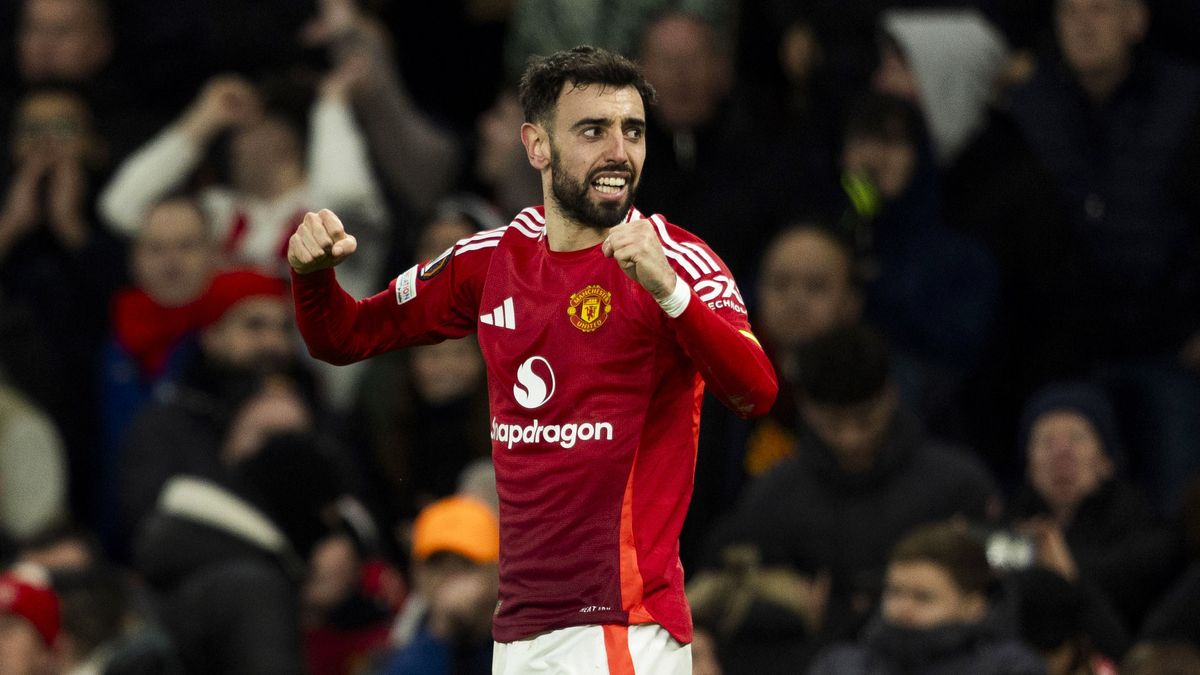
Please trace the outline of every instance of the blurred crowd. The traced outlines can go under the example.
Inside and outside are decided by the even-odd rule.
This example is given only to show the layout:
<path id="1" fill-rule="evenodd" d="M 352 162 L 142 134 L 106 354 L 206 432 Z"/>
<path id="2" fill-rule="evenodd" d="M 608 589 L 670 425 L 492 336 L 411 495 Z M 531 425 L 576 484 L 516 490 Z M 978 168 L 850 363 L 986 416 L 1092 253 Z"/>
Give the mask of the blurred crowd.
<path id="1" fill-rule="evenodd" d="M 285 243 L 305 211 L 331 207 L 358 239 L 359 251 L 337 274 L 358 297 L 378 292 L 399 272 L 541 201 L 541 183 L 521 149 L 515 85 L 527 57 L 585 43 L 634 56 L 659 94 L 647 128 L 648 157 L 636 203 L 702 236 L 733 270 L 783 386 L 772 414 L 748 423 L 706 400 L 694 496 L 680 546 L 696 626 L 695 673 L 1047 673 L 1051 675 L 1200 673 L 1200 45 L 1200 4 L 1190 0 L 457 0 L 415 4 L 392 0 L 15 0 L 0 5 L 0 637 L 0 674 L 487 674 L 499 548 L 483 361 L 471 337 L 338 368 L 310 360 L 294 331 Z"/>

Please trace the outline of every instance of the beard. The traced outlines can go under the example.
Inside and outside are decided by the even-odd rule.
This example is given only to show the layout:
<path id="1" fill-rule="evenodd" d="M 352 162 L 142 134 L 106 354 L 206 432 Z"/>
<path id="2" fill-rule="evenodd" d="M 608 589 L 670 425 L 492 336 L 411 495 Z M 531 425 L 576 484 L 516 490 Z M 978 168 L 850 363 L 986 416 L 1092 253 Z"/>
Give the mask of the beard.
<path id="1" fill-rule="evenodd" d="M 581 182 L 573 179 L 561 164 L 557 153 L 551 151 L 551 195 L 566 217 L 585 226 L 600 229 L 610 228 L 621 222 L 630 210 L 635 194 L 637 177 L 630 164 L 611 164 L 600 167 L 589 173 L 585 181 Z M 625 198 L 615 203 L 597 203 L 592 200 L 590 194 L 591 185 L 597 174 L 612 171 L 625 172 L 629 174 Z"/>

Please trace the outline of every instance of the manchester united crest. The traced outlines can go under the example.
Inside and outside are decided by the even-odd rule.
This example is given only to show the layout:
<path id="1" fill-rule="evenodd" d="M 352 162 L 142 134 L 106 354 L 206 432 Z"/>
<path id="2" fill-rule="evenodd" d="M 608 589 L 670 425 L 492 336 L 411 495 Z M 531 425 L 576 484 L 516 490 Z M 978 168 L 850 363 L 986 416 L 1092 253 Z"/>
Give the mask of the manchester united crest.
<path id="1" fill-rule="evenodd" d="M 612 310 L 611 299 L 612 294 L 596 284 L 592 284 L 578 292 L 571 295 L 567 312 L 570 322 L 581 331 L 590 333 L 598 329 L 607 319 Z"/>

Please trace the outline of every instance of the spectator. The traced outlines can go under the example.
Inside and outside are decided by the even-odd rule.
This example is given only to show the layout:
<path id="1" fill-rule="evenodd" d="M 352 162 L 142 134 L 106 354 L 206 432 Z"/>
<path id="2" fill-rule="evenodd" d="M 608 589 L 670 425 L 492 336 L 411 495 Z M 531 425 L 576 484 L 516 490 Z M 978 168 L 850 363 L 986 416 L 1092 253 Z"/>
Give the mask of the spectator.
<path id="1" fill-rule="evenodd" d="M 466 496 L 452 496 L 434 502 L 421 511 L 414 524 L 412 536 L 413 592 L 397 626 L 401 644 L 377 672 L 381 675 L 448 675 L 452 673 L 490 673 L 492 668 L 491 618 L 498 592 L 499 526 L 495 513 L 483 503 Z"/>
<path id="2" fill-rule="evenodd" d="M 17 7 L 15 45 L 16 92 L 25 92 L 52 86 L 65 86 L 87 97 L 98 133 L 107 140 L 110 157 L 118 160 L 145 139 L 145 129 L 152 128 L 161 122 L 161 110 L 152 98 L 142 97 L 132 87 L 114 58 L 119 47 L 111 9 L 117 8 L 106 0 L 21 0 L 12 4 Z"/>
<path id="3" fill-rule="evenodd" d="M 60 609 L 58 597 L 50 586 L 44 570 L 32 565 L 24 565 L 0 574 L 0 671 L 6 675 L 51 675 L 56 673 L 54 651 L 60 630 Z"/>
<path id="4" fill-rule="evenodd" d="M 497 96 L 491 107 L 484 111 L 477 120 L 476 131 L 478 137 L 473 174 L 476 181 L 481 184 L 481 191 L 488 196 L 500 218 L 513 218 L 526 204 L 535 203 L 541 199 L 540 175 L 530 167 L 519 135 L 513 133 L 513 129 L 519 129 L 525 118 L 514 89 L 504 89 Z"/>
<path id="5" fill-rule="evenodd" d="M 778 373 L 789 386 L 783 389 L 770 415 L 757 425 L 751 437 L 745 461 L 749 475 L 759 475 L 771 467 L 777 454 L 769 449 L 773 443 L 770 436 L 777 429 L 789 443 L 784 452 L 791 452 L 798 429 L 794 388 L 799 376 L 796 362 L 798 349 L 826 331 L 856 323 L 861 319 L 863 297 L 857 265 L 851 248 L 836 233 L 817 224 L 806 223 L 793 226 L 776 235 L 764 253 L 757 291 L 758 300 L 757 325 Z"/>
<path id="6" fill-rule="evenodd" d="M 378 489 L 388 506 L 387 521 L 394 524 L 403 519 L 411 519 L 424 505 L 455 492 L 456 478 L 470 461 L 489 455 L 489 421 L 483 365 L 474 337 L 418 347 L 376 364 L 365 391 L 377 391 L 382 387 L 394 393 L 384 401 L 375 396 L 363 398 L 361 413 L 366 419 L 368 438 L 373 455 L 368 462 L 377 468 Z"/>
<path id="7" fill-rule="evenodd" d="M 1010 518 L 1033 537 L 1040 563 L 1058 572 L 1066 579 L 1098 587 L 1119 612 L 1127 627 L 1137 630 L 1147 610 L 1179 572 L 1180 548 L 1174 536 L 1161 524 L 1138 489 L 1119 474 L 1122 452 L 1114 413 L 1100 389 L 1079 383 L 1058 383 L 1038 393 L 1026 405 L 1019 436 L 1027 463 L 1026 482 L 1010 503 Z"/>
<path id="8" fill-rule="evenodd" d="M 799 409 L 804 428 L 795 454 L 749 485 L 731 518 L 713 532 L 709 568 L 730 545 L 750 544 L 764 565 L 787 567 L 803 576 L 810 587 L 826 574 L 832 578 L 826 609 L 816 613 L 819 631 L 809 631 L 808 639 L 846 638 L 853 635 L 880 593 L 888 552 L 901 534 L 922 523 L 959 516 L 979 522 L 995 515 L 997 492 L 985 468 L 968 453 L 932 442 L 924 435 L 918 418 L 900 402 L 885 343 L 876 333 L 860 325 L 831 330 L 800 348 L 797 360 Z M 768 645 L 741 645 L 741 649 L 762 653 Z M 741 661 L 741 650 L 729 651 L 729 664 Z"/>
<path id="9" fill-rule="evenodd" d="M 369 362 L 352 424 L 362 434 L 358 445 L 371 449 L 364 461 L 382 519 L 391 527 L 412 519 L 423 506 L 454 493 L 456 478 L 470 461 L 489 456 L 489 417 L 484 376 L 484 365 L 473 337 L 383 355 Z M 479 232 L 469 201 L 446 201 L 416 239 L 415 261 L 428 262 L 437 258 L 456 242 Z M 380 398 L 372 392 L 387 390 L 397 395 Z"/>
<path id="10" fill-rule="evenodd" d="M 165 481 L 179 472 L 213 479 L 223 475 L 220 457 L 226 431 L 233 423 L 236 406 L 257 388 L 259 377 L 286 372 L 303 378 L 303 371 L 298 370 L 297 351 L 290 340 L 291 312 L 284 282 L 252 272 L 243 274 L 239 283 L 229 285 L 224 296 L 215 301 L 218 318 L 199 334 L 199 348 L 173 385 L 161 391 L 158 398 L 139 411 L 126 434 L 119 458 L 120 533 L 129 534 L 150 510 Z M 268 408 L 279 410 L 288 419 L 308 419 L 308 411 L 292 388 L 272 389 Z"/>
<path id="11" fill-rule="evenodd" d="M 1200 113 L 1200 71 L 1141 46 L 1151 15 L 1144 0 L 1059 0 L 1055 7 L 1055 33 L 1061 58 L 1044 60 L 1028 83 L 1012 92 L 1012 112 L 1029 145 L 1053 177 L 1058 199 L 1066 208 L 1070 238 L 1061 254 L 1065 261 L 1077 260 L 1077 273 L 1063 282 L 1071 285 L 1070 303 L 1060 308 L 1068 334 L 1058 340 L 1071 345 L 1071 378 L 1095 374 L 1104 378 L 1120 414 L 1131 422 L 1127 434 L 1142 454 L 1131 456 L 1134 470 L 1151 489 L 1160 510 L 1175 510 L 1186 478 L 1200 467 L 1200 432 L 1194 412 L 1200 405 L 1200 373 L 1188 345 L 1200 344 L 1200 266 L 1200 203 L 1195 199 L 1194 178 L 1200 171 L 1200 143 L 1193 142 Z"/>
<path id="12" fill-rule="evenodd" d="M 763 255 L 756 293 L 758 299 L 755 326 L 779 378 L 784 382 L 770 414 L 752 423 L 741 421 L 710 399 L 705 403 L 692 502 L 680 541 L 685 569 L 698 560 L 712 522 L 729 511 L 747 478 L 761 475 L 794 453 L 800 425 L 794 394 L 796 378 L 795 356 L 797 348 L 823 331 L 860 320 L 862 300 L 857 268 L 850 247 L 834 232 L 815 223 L 800 223 L 784 229 L 772 239 Z"/>
<path id="13" fill-rule="evenodd" d="M 358 9 L 354 0 L 328 0 L 320 4 L 321 10 L 305 29 L 304 37 L 311 45 L 328 47 L 336 69 L 360 74 L 347 92 L 366 139 L 366 146 L 390 194 L 409 215 L 424 219 L 448 192 L 463 162 L 462 141 L 423 111 L 413 99 L 400 72 L 385 28 L 377 21 Z M 432 29 L 427 22 L 415 22 L 423 32 Z"/>
<path id="14" fill-rule="evenodd" d="M 124 268 L 122 247 L 95 225 L 91 207 L 91 187 L 103 171 L 102 141 L 96 134 L 89 106 L 79 94 L 65 88 L 33 90 L 20 100 L 11 138 L 11 172 L 0 211 L 0 292 L 4 293 L 6 310 L 25 314 L 52 356 L 49 397 L 42 405 L 55 421 L 68 451 L 72 505 L 77 513 L 87 513 L 98 404 L 94 379 L 80 374 L 94 373 L 105 330 L 105 312 L 111 292 L 121 284 Z"/>
<path id="15" fill-rule="evenodd" d="M 319 205 L 344 208 L 361 227 L 364 239 L 383 241 L 389 237 L 387 214 L 367 157 L 365 142 L 356 126 L 348 100 L 349 92 L 362 73 L 348 66 L 326 75 L 311 111 L 310 130 L 306 135 L 301 124 L 290 119 L 301 112 L 283 103 L 283 92 L 274 100 L 237 75 L 214 77 L 184 114 L 122 164 L 100 197 L 99 208 L 110 228 L 131 235 L 153 204 L 190 177 L 215 139 L 224 132 L 231 132 L 229 151 L 229 184 L 203 187 L 198 197 L 227 264 L 251 264 L 270 274 L 282 274 L 287 241 L 304 212 Z M 387 245 L 363 246 L 374 252 L 345 271 L 346 287 L 363 295 L 376 288 Z M 362 368 L 321 370 L 330 400 L 340 409 L 348 406 Z M 287 85 L 280 85 L 280 91 L 290 93 Z"/>
<path id="16" fill-rule="evenodd" d="M 130 252 L 130 270 L 133 284 L 119 289 L 114 296 L 110 314 L 111 333 L 101 360 L 102 414 L 105 448 L 116 448 L 134 413 L 148 400 L 155 386 L 175 378 L 194 345 L 194 333 L 216 318 L 203 300 L 212 296 L 216 273 L 216 251 L 198 204 L 185 196 L 165 199 L 152 207 L 133 240 Z"/>
<path id="17" fill-rule="evenodd" d="M 842 221 L 863 260 L 865 281 L 865 319 L 879 328 L 896 348 L 901 391 L 938 435 L 964 439 L 967 422 L 962 403 L 968 380 L 991 344 L 999 277 L 994 261 L 980 243 L 955 232 L 942 222 L 938 179 L 919 112 L 908 102 L 890 95 L 868 94 L 852 108 L 845 130 L 841 157 L 843 182 L 851 205 Z"/>
<path id="18" fill-rule="evenodd" d="M 284 244 L 294 228 L 295 216 L 313 205 L 338 205 L 354 214 L 367 236 L 384 237 L 386 216 L 365 152 L 365 145 L 351 115 L 347 93 L 361 74 L 336 70 L 325 78 L 311 111 L 299 111 L 285 101 L 288 85 L 281 84 L 276 100 L 240 76 L 226 75 L 212 78 L 186 112 L 122 165 L 100 197 L 99 207 L 108 225 L 122 234 L 132 234 L 155 202 L 187 181 L 217 137 L 227 131 L 232 133 L 229 150 L 229 185 L 214 185 L 201 190 L 200 201 L 216 239 L 229 260 L 261 265 L 266 271 L 279 272 Z M 351 286 L 364 290 L 377 284 L 377 260 L 348 271 Z M 290 116 L 311 112 L 311 129 L 307 134 Z"/>
<path id="19" fill-rule="evenodd" d="M 374 546 L 370 545 L 349 528 L 339 528 L 316 544 L 310 557 L 309 572 L 301 592 L 302 611 L 306 658 L 310 672 L 326 675 L 348 675 L 361 672 L 370 659 L 386 645 L 392 620 L 402 601 L 403 583 L 398 572 L 371 550 Z"/>
<path id="20" fill-rule="evenodd" d="M 810 675 L 871 675 L 945 673 L 971 673 L 975 675 L 1035 675 L 1047 672 L 1041 659 L 1018 640 L 1012 620 L 1010 602 L 993 580 L 983 544 L 958 524 L 945 523 L 923 526 L 905 535 L 889 557 L 880 614 L 857 645 L 835 646 L 822 653 L 809 671 Z"/>
<path id="21" fill-rule="evenodd" d="M 234 435 L 227 459 L 231 474 L 226 487 L 207 479 L 177 474 L 165 486 L 155 511 L 141 530 L 135 544 L 135 567 L 146 581 L 187 673 L 272 674 L 298 674 L 305 671 L 300 622 L 300 589 L 309 556 L 333 525 L 326 515 L 343 492 L 335 465 L 315 447 L 311 435 L 264 432 Z"/>
<path id="22" fill-rule="evenodd" d="M 1000 80 L 1007 62 L 1008 50 L 1003 37 L 979 11 L 972 9 L 923 9 L 917 10 L 893 9 L 884 12 L 881 18 L 883 36 L 879 68 L 874 73 L 872 85 L 875 90 L 905 98 L 920 109 L 930 136 L 936 165 L 946 166 L 954 162 L 966 144 L 981 130 L 990 103 L 998 92 Z"/>
<path id="23" fill-rule="evenodd" d="M 664 151 L 647 164 L 637 197 L 644 211 L 669 213 L 706 241 L 723 259 L 736 279 L 754 276 L 758 253 L 774 233 L 805 200 L 807 184 L 789 147 L 778 144 L 773 130 L 765 130 L 747 100 L 734 91 L 733 65 L 728 38 L 717 28 L 725 24 L 709 22 L 700 15 L 676 11 L 663 14 L 647 25 L 640 43 L 639 56 L 647 78 L 657 91 L 658 103 L 648 111 L 646 144 Z M 787 189 L 772 189 L 785 184 Z"/>

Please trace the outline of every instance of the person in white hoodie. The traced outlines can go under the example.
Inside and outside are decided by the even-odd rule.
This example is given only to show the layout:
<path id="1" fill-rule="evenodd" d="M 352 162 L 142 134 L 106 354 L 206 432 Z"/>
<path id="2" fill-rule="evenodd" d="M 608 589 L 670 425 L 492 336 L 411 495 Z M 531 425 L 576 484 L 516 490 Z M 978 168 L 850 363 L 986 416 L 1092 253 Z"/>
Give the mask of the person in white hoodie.
<path id="1" fill-rule="evenodd" d="M 235 74 L 213 77 L 184 113 L 120 165 L 99 198 L 99 212 L 110 229 L 132 238 L 152 206 L 187 184 L 200 166 L 214 140 L 229 132 L 228 182 L 206 185 L 197 195 L 214 239 L 229 264 L 251 264 L 270 274 L 284 274 L 287 239 L 307 210 L 329 207 L 350 211 L 363 228 L 363 235 L 377 243 L 368 247 L 377 252 L 346 270 L 345 287 L 363 295 L 377 287 L 390 233 L 389 215 L 369 161 L 366 145 L 352 112 L 348 96 L 361 76 L 351 65 L 334 71 L 321 82 L 309 115 L 307 138 L 283 113 L 266 104 L 263 93 L 249 81 Z M 327 392 L 335 407 L 348 403 L 357 382 L 358 369 L 325 370 Z"/>
<path id="2" fill-rule="evenodd" d="M 939 166 L 949 166 L 985 123 L 988 105 L 992 100 L 1009 63 L 1009 48 L 1001 32 L 975 9 L 893 9 L 885 12 L 880 19 L 883 36 L 879 65 L 873 77 L 872 88 L 908 99 L 920 108 L 930 133 L 936 160 Z"/>

